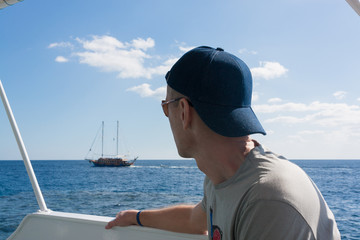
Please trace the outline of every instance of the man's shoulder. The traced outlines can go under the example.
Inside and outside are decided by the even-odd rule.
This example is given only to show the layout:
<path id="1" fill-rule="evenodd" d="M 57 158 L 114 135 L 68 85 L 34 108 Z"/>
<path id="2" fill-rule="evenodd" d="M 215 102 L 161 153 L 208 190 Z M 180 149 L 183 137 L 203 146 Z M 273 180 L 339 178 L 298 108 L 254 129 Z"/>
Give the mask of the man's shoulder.
<path id="1" fill-rule="evenodd" d="M 264 151 L 259 151 L 255 154 L 255 158 L 251 160 L 253 164 L 256 164 L 258 180 L 252 187 L 252 191 L 256 191 L 256 196 L 262 199 L 283 201 L 292 203 L 298 201 L 298 199 L 303 199 L 303 196 L 309 196 L 318 197 L 317 188 L 305 171 L 295 164 L 283 157 L 263 148 Z"/>
<path id="2" fill-rule="evenodd" d="M 249 157 L 249 162 L 252 166 L 247 170 L 255 172 L 251 175 L 256 175 L 257 179 L 252 185 L 247 193 L 248 200 L 251 202 L 262 200 L 284 202 L 296 208 L 301 211 L 300 207 L 307 203 L 311 206 L 311 201 L 319 201 L 319 191 L 313 182 L 303 169 L 280 155 L 274 153 L 268 149 L 260 145 L 254 149 Z"/>

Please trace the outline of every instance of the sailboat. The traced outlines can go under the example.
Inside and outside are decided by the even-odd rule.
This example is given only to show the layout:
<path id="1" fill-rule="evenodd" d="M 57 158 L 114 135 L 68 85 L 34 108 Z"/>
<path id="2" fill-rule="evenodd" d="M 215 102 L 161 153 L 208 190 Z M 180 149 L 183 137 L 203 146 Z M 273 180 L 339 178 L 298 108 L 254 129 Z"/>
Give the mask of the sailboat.
<path id="1" fill-rule="evenodd" d="M 84 158 L 88 161 L 97 167 L 123 167 L 130 166 L 134 164 L 138 157 L 133 158 L 135 159 L 129 160 L 128 160 L 126 156 L 127 155 L 120 157 L 118 153 L 119 139 L 119 121 L 117 121 L 116 148 L 116 153 L 115 157 L 104 157 L 104 121 L 102 121 L 102 138 L 101 136 L 102 142 L 102 150 L 101 157 L 96 160 L 92 159 Z M 91 152 L 94 144 L 95 140 L 94 140 L 92 145 L 87 155 Z M 95 138 L 96 139 L 97 135 Z"/>

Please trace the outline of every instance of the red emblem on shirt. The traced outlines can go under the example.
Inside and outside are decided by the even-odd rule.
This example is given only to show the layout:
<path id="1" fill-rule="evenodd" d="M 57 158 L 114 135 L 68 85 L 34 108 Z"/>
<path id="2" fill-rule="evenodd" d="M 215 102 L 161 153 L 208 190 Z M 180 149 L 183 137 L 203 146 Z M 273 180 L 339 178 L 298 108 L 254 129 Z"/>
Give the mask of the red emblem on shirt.
<path id="1" fill-rule="evenodd" d="M 212 236 L 213 237 L 212 240 L 221 240 L 222 238 L 222 232 L 220 228 L 219 227 L 214 225 L 213 227 L 213 231 Z"/>

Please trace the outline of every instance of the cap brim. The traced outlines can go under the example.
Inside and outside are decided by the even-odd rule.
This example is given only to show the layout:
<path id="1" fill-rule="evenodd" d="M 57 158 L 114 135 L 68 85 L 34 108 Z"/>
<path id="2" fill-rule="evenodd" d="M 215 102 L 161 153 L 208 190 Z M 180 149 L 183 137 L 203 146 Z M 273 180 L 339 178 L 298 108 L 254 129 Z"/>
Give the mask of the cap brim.
<path id="1" fill-rule="evenodd" d="M 267 135 L 256 116 L 251 107 L 239 107 L 215 105 L 192 100 L 191 101 L 200 117 L 204 122 L 207 126 L 215 132 L 223 136 L 232 137 L 238 137 L 245 136 L 257 133 Z"/>

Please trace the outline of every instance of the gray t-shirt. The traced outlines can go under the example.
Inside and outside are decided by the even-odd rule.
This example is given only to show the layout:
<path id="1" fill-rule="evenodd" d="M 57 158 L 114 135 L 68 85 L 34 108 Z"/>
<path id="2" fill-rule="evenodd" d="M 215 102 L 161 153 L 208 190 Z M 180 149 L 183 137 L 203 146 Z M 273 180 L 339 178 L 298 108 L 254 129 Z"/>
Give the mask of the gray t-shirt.
<path id="1" fill-rule="evenodd" d="M 206 177 L 204 183 L 204 197 L 201 204 L 207 213 L 207 219 L 209 239 L 222 240 L 250 240 L 265 239 L 278 240 L 282 239 L 291 240 L 297 239 L 340 240 L 340 236 L 334 216 L 315 184 L 301 168 L 282 157 L 275 154 L 260 145 L 254 148 L 248 155 L 234 176 L 222 183 L 215 185 Z"/>

